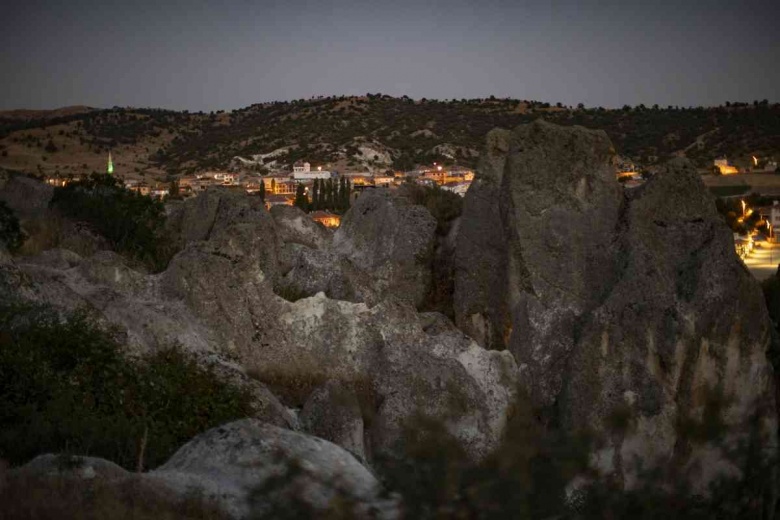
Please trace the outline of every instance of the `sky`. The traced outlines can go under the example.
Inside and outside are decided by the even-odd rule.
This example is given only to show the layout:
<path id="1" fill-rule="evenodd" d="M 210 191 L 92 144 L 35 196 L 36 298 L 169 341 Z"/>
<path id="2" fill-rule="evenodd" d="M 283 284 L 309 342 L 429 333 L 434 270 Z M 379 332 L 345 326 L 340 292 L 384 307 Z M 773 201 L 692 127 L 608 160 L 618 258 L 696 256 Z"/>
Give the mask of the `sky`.
<path id="1" fill-rule="evenodd" d="M 230 110 L 261 102 L 327 96 L 378 93 L 416 98 L 457 99 L 495 96 L 589 106 L 619 107 L 625 104 L 695 106 L 767 99 L 780 102 L 780 1 L 666 0 L 635 2 L 631 0 L 530 1 L 516 0 L 383 0 L 277 0 L 154 0 L 6 0 L 0 24 L 0 110 L 20 108 L 41 109 L 73 105 L 153 107 L 193 111 Z"/>

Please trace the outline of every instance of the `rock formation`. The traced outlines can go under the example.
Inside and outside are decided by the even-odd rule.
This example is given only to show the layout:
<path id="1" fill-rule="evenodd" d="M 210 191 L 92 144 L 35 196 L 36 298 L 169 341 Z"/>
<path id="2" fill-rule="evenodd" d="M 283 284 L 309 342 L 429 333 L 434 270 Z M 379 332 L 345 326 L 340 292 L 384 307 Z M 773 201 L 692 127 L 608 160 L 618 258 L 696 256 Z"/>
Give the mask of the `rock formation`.
<path id="1" fill-rule="evenodd" d="M 735 254 L 730 232 L 724 225 L 695 170 L 684 160 L 674 161 L 643 186 L 632 191 L 621 190 L 610 167 L 611 145 L 604 132 L 538 122 L 509 131 L 493 131 L 488 137 L 488 154 L 466 199 L 457 249 L 455 308 L 457 323 L 487 348 L 508 348 L 518 363 L 521 382 L 544 417 L 568 431 L 587 427 L 609 441 L 597 457 L 602 470 L 616 472 L 627 486 L 635 480 L 638 461 L 648 465 L 671 460 L 678 466 L 712 468 L 724 455 L 711 446 L 694 446 L 676 427 L 684 420 L 703 417 L 709 396 L 717 395 L 725 403 L 721 415 L 726 427 L 745 427 L 756 410 L 763 414 L 759 430 L 773 439 L 776 426 L 772 369 L 766 356 L 770 343 L 770 325 L 760 289 Z M 693 476 L 693 482 L 709 483 L 716 470 Z M 616 431 L 614 415 L 625 414 L 627 426 Z"/>
<path id="2" fill-rule="evenodd" d="M 232 517 L 242 518 L 248 515 L 254 501 L 254 514 L 264 513 L 272 501 L 282 501 L 288 510 L 293 503 L 314 511 L 326 509 L 338 494 L 351 502 L 365 506 L 378 501 L 379 485 L 375 477 L 345 450 L 327 441 L 249 419 L 245 419 L 212 429 L 198 436 L 178 450 L 164 465 L 149 474 L 147 478 L 161 483 L 181 495 L 195 490 L 200 491 L 205 497 L 217 500 Z"/>

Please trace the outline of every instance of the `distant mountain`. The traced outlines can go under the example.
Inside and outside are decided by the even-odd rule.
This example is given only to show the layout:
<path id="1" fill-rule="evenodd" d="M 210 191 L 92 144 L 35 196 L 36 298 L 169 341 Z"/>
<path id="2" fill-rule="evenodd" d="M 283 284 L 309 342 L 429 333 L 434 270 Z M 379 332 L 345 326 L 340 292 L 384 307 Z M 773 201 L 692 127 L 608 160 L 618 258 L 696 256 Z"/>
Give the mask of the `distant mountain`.
<path id="1" fill-rule="evenodd" d="M 259 104 L 230 112 L 195 113 L 152 109 L 118 108 L 100 110 L 74 106 L 53 111 L 0 111 L 0 167 L 36 173 L 103 171 L 108 150 L 112 150 L 117 172 L 124 175 L 161 177 L 212 169 L 247 169 L 259 171 L 286 169 L 300 158 L 327 169 L 344 170 L 411 169 L 418 165 L 436 162 L 475 167 L 485 133 L 496 127 L 510 128 L 540 118 L 566 125 L 579 125 L 606 131 L 619 154 L 641 165 L 651 166 L 673 155 L 685 155 L 701 168 L 709 165 L 714 157 L 744 158 L 753 155 L 780 158 L 780 105 L 761 101 L 706 108 L 646 107 L 642 105 L 617 109 L 554 106 L 540 102 L 495 98 L 446 101 L 392 97 L 379 94 L 356 97 L 332 97 Z"/>

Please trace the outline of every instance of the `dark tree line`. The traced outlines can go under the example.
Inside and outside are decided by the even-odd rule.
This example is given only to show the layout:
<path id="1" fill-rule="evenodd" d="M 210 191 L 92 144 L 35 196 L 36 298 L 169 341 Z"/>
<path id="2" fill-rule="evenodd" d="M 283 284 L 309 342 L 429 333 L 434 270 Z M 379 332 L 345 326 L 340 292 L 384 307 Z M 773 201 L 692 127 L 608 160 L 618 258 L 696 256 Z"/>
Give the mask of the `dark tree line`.
<path id="1" fill-rule="evenodd" d="M 331 211 L 335 213 L 344 213 L 349 209 L 352 186 L 350 182 L 343 178 L 336 180 L 332 179 L 315 179 L 311 193 L 311 198 L 307 196 L 304 186 L 299 184 L 295 195 L 294 205 L 307 212 L 311 211 L 324 210 Z"/>

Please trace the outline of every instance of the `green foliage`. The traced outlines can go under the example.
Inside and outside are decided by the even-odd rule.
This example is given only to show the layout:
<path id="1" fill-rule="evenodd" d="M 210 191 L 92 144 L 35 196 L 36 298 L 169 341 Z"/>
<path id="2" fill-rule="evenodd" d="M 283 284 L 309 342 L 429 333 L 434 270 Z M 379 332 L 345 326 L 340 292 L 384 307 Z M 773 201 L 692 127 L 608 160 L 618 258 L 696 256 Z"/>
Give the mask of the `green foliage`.
<path id="1" fill-rule="evenodd" d="M 430 187 L 409 183 L 404 183 L 401 188 L 401 193 L 410 199 L 414 204 L 421 205 L 427 208 L 437 221 L 437 234 L 442 235 L 446 235 L 449 231 L 453 220 L 460 216 L 462 212 L 463 199 L 459 196 L 451 192 L 444 190 L 437 186 Z"/>
<path id="2" fill-rule="evenodd" d="M 67 452 L 104 457 L 130 469 L 136 468 L 140 439 L 147 435 L 148 441 L 145 450 L 146 466 L 153 467 L 163 462 L 181 445 L 204 430 L 251 414 L 250 394 L 219 381 L 211 370 L 202 368 L 175 348 L 160 352 L 146 359 L 135 362 L 123 357 L 116 331 L 103 329 L 85 313 L 77 312 L 63 320 L 53 310 L 43 307 L 17 304 L 0 306 L 0 456 L 18 465 L 39 454 L 50 452 Z"/>
<path id="3" fill-rule="evenodd" d="M 55 188 L 51 204 L 69 217 L 86 222 L 107 239 L 116 250 L 145 265 L 155 271 L 160 271 L 164 269 L 175 252 L 175 245 L 165 231 L 165 211 L 162 202 L 127 189 L 114 176 L 93 174 L 86 179 L 69 183 L 63 187 Z"/>
<path id="4" fill-rule="evenodd" d="M 298 184 L 296 191 L 294 202 L 294 206 L 297 207 L 308 213 L 310 204 L 307 196 L 305 193 L 305 189 L 302 184 Z"/>
<path id="5" fill-rule="evenodd" d="M 13 252 L 20 248 L 24 240 L 24 236 L 21 230 L 19 222 L 13 211 L 2 201 L 0 201 L 0 242 L 4 242 L 9 251 Z"/>

